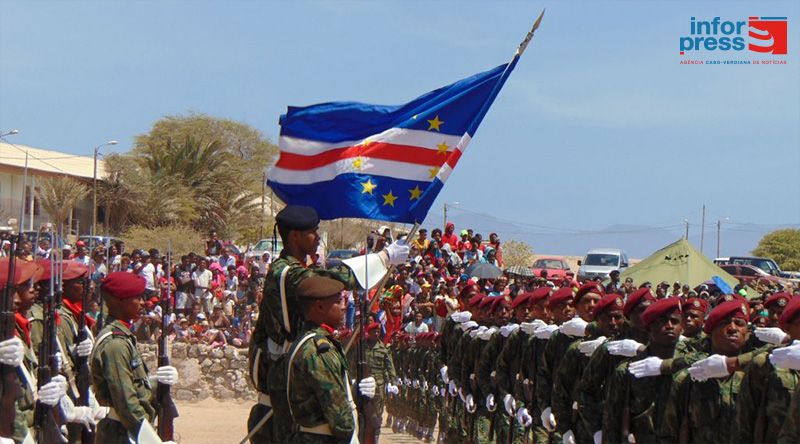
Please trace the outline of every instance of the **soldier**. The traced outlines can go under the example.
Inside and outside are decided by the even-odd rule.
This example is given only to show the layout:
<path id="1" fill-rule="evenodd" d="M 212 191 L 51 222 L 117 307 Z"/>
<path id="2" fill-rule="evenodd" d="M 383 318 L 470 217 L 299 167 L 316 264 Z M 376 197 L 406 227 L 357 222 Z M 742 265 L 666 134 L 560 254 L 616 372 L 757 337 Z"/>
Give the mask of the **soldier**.
<path id="1" fill-rule="evenodd" d="M 509 423 L 507 409 L 505 405 L 505 396 L 499 396 L 496 365 L 507 338 L 512 332 L 519 328 L 518 324 L 509 325 L 514 312 L 511 305 L 504 297 L 496 297 L 492 302 L 490 311 L 494 320 L 494 324 L 499 328 L 489 336 L 487 344 L 483 347 L 476 363 L 475 370 L 477 385 L 484 396 L 481 400 L 486 407 L 490 423 L 489 429 L 497 436 L 498 442 L 507 440 L 508 427 Z M 504 403 L 503 408 L 498 409 L 498 403 Z M 512 407 L 509 400 L 508 410 Z M 495 438 L 490 434 L 489 439 Z"/>
<path id="2" fill-rule="evenodd" d="M 289 437 L 282 437 L 291 443 L 337 443 L 358 441 L 358 420 L 347 367 L 347 362 L 341 345 L 334 335 L 334 330 L 344 326 L 347 301 L 342 292 L 344 286 L 340 281 L 324 276 L 311 276 L 302 280 L 296 288 L 297 306 L 305 322 L 300 326 L 298 339 L 289 350 L 284 369 L 287 383 L 286 388 L 289 412 L 294 425 Z M 375 395 L 376 385 L 374 377 L 367 377 L 358 382 L 358 390 L 362 396 L 372 399 Z"/>
<path id="3" fill-rule="evenodd" d="M 744 372 L 738 369 L 726 377 L 696 381 L 697 367 L 691 368 L 677 373 L 672 385 L 664 416 L 663 424 L 658 434 L 660 440 L 667 442 L 718 443 L 730 441 L 731 426 L 719 426 L 725 424 L 732 425 L 735 419 L 735 406 Z M 704 326 L 704 330 L 711 340 L 706 353 L 713 354 L 708 362 L 721 367 L 727 367 L 726 357 L 736 357 L 741 351 L 748 339 L 749 305 L 745 302 L 735 299 L 720 304 L 712 310 Z"/>
<path id="4" fill-rule="evenodd" d="M 393 363 L 391 354 L 389 350 L 380 338 L 380 324 L 375 322 L 366 327 L 367 343 L 367 354 L 366 358 L 369 369 L 369 375 L 375 379 L 376 383 L 376 389 L 375 396 L 368 405 L 367 412 L 367 422 L 371 427 L 374 434 L 374 440 L 377 444 L 379 438 L 386 395 L 383 393 L 393 393 L 397 387 L 393 384 L 397 377 Z"/>
<path id="5" fill-rule="evenodd" d="M 552 401 L 552 410 L 557 422 L 557 429 L 562 435 L 564 444 L 574 444 L 578 442 L 589 442 L 596 430 L 587 429 L 586 424 L 580 421 L 579 414 L 580 406 L 577 402 L 575 392 L 583 372 L 590 358 L 579 348 L 587 342 L 593 342 L 592 348 L 609 338 L 614 338 L 619 335 L 624 321 L 622 296 L 618 294 L 610 294 L 604 296 L 592 309 L 591 317 L 599 328 L 601 337 L 587 336 L 586 340 L 573 342 L 566 351 L 554 374 Z"/>
<path id="6" fill-rule="evenodd" d="M 771 349 L 757 354 L 747 369 L 736 406 L 736 417 L 733 423 L 732 442 L 775 443 L 787 417 L 792 395 L 796 390 L 800 381 L 800 370 L 775 367 L 769 359 Z M 779 306 L 782 314 L 778 321 L 781 328 L 788 333 L 791 340 L 800 340 L 800 298 L 796 298 L 787 304 L 789 297 L 787 293 L 779 293 L 768 299 L 773 301 L 772 305 Z M 778 301 L 773 300 L 775 296 L 779 297 Z"/>
<path id="7" fill-rule="evenodd" d="M 693 340 L 698 343 L 707 337 L 703 331 L 703 325 L 708 309 L 708 303 L 705 299 L 695 298 L 688 298 L 683 311 L 683 335 L 688 338 Z"/>
<path id="8" fill-rule="evenodd" d="M 360 286 L 377 284 L 388 270 L 388 266 L 404 262 L 408 255 L 408 247 L 403 243 L 395 241 L 378 254 L 371 254 L 344 260 L 342 269 L 326 270 L 306 266 L 307 257 L 316 254 L 320 240 L 318 232 L 319 218 L 315 210 L 311 207 L 288 205 L 276 215 L 276 227 L 284 246 L 278 258 L 272 263 L 265 279 L 263 297 L 259 310 L 260 314 L 253 332 L 249 352 L 250 378 L 259 393 L 257 403 L 251 410 L 248 420 L 249 439 L 255 443 L 280 441 L 292 430 L 287 415 L 288 411 L 285 390 L 285 375 L 281 372 L 271 372 L 280 359 L 285 359 L 286 352 L 297 337 L 301 318 L 297 306 L 296 289 L 303 279 L 313 276 L 326 276 L 344 282 L 348 288 L 354 288 L 357 282 Z"/>
<path id="9" fill-rule="evenodd" d="M 162 443 L 152 426 L 157 410 L 154 383 L 173 385 L 178 382 L 178 372 L 173 366 L 163 366 L 158 368 L 152 382 L 148 376 L 148 370 L 136 346 L 135 336 L 131 331 L 131 326 L 141 315 L 146 284 L 144 278 L 125 272 L 113 272 L 102 280 L 101 293 L 108 309 L 108 323 L 99 334 L 90 362 L 93 379 L 92 384 L 98 403 L 109 408 L 109 414 L 97 424 L 96 443 L 125 444 L 130 442 L 149 443 Z"/>
<path id="10" fill-rule="evenodd" d="M 631 442 L 657 442 L 657 432 L 660 428 L 672 381 L 671 376 L 666 375 L 655 378 L 637 379 L 628 374 L 629 361 L 618 364 L 607 384 L 606 398 L 604 403 L 603 428 L 599 441 L 615 444 Z M 636 360 L 649 356 L 658 356 L 663 359 L 673 358 L 683 352 L 680 340 L 682 328 L 682 305 L 679 297 L 673 297 L 659 300 L 648 307 L 641 316 L 642 326 L 648 330 L 650 339 L 646 348 L 630 360 Z"/>
<path id="11" fill-rule="evenodd" d="M 516 415 L 517 422 L 525 428 L 524 432 L 527 436 L 529 427 L 535 444 L 547 444 L 549 439 L 548 431 L 544 427 L 541 420 L 542 412 L 539 404 L 535 398 L 538 388 L 539 381 L 537 375 L 550 334 L 557 329 L 557 324 L 559 325 L 572 317 L 572 312 L 559 311 L 558 317 L 551 316 L 549 301 L 551 294 L 549 287 L 540 287 L 531 293 L 529 300 L 531 323 L 523 323 L 519 329 L 528 335 L 523 345 L 520 358 L 521 362 L 520 370 L 521 386 L 521 394 L 517 395 L 522 401 Z M 553 324 L 548 325 L 552 320 Z"/>

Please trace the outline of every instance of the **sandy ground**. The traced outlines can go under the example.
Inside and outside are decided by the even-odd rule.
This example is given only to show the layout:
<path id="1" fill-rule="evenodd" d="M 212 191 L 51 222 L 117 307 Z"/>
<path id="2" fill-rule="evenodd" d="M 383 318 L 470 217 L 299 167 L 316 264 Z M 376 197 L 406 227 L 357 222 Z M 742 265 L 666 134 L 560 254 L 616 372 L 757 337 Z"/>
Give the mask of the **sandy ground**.
<path id="1" fill-rule="evenodd" d="M 237 444 L 246 434 L 246 422 L 252 403 L 222 402 L 210 398 L 197 403 L 176 402 L 180 415 L 175 424 L 176 436 L 176 441 L 181 444 L 226 444 L 230 443 Z M 394 435 L 391 430 L 383 427 L 380 442 L 388 444 L 405 444 L 422 442 L 408 435 Z"/>

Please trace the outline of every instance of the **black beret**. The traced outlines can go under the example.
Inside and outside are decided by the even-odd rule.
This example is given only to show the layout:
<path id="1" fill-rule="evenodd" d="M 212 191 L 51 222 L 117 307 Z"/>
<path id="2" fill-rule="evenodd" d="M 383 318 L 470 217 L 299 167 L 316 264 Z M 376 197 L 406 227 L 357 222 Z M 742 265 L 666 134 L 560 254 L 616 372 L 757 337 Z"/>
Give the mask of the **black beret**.
<path id="1" fill-rule="evenodd" d="M 311 276 L 301 281 L 297 288 L 297 295 L 299 298 L 314 299 L 320 299 L 338 295 L 345 288 L 343 283 L 337 280 L 323 276 Z"/>
<path id="2" fill-rule="evenodd" d="M 276 216 L 276 221 L 279 227 L 291 230 L 307 230 L 316 228 L 319 224 L 320 219 L 316 211 L 312 207 L 295 205 L 286 205 Z"/>

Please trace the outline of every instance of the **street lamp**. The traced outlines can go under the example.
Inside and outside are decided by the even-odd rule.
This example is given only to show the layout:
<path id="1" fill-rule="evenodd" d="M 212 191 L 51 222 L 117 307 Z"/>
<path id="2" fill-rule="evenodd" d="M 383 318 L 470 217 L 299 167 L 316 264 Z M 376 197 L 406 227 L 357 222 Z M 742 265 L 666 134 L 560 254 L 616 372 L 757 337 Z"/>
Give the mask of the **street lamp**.
<path id="1" fill-rule="evenodd" d="M 443 229 L 445 229 L 447 224 L 447 211 L 448 203 L 445 202 L 443 205 L 443 210 L 444 218 Z M 455 202 L 448 204 L 451 206 L 458 206 L 459 202 Z"/>
<path id="2" fill-rule="evenodd" d="M 13 129 L 5 133 L 0 133 L 0 138 L 10 135 L 14 135 L 19 133 L 19 130 L 17 129 Z"/>
<path id="3" fill-rule="evenodd" d="M 717 240 L 716 257 L 719 258 L 720 256 L 721 234 L 721 224 L 723 221 L 726 222 L 730 221 L 730 217 L 725 217 L 725 218 L 717 221 Z"/>
<path id="4" fill-rule="evenodd" d="M 94 238 L 96 230 L 97 208 L 97 161 L 98 153 L 101 147 L 106 146 L 115 145 L 119 144 L 117 140 L 110 140 L 106 142 L 95 147 L 93 151 L 93 213 L 91 234 Z"/>
<path id="5" fill-rule="evenodd" d="M 24 228 L 25 205 L 26 197 L 27 175 L 28 171 L 28 152 L 29 151 L 25 150 L 25 163 L 23 179 L 22 190 L 22 198 L 20 211 L 19 228 L 19 232 L 23 232 Z M 0 133 L 0 139 L 2 139 L 6 136 L 19 134 L 19 129 L 12 129 L 4 133 Z M 17 148 L 14 144 L 10 144 L 20 150 L 20 148 Z"/>

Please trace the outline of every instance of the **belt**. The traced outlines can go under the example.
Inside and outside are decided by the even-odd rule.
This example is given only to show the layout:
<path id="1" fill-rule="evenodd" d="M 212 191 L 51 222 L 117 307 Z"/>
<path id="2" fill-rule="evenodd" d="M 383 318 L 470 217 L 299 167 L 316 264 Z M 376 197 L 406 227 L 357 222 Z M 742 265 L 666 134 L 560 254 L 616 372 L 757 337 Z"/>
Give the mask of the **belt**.
<path id="1" fill-rule="evenodd" d="M 270 407 L 272 407 L 271 403 L 271 399 L 270 395 L 260 392 L 258 392 L 258 403 L 265 406 Z"/>
<path id="2" fill-rule="evenodd" d="M 309 427 L 299 426 L 299 432 L 309 433 L 328 436 L 333 436 L 332 429 L 328 423 L 324 423 L 313 427 Z"/>

